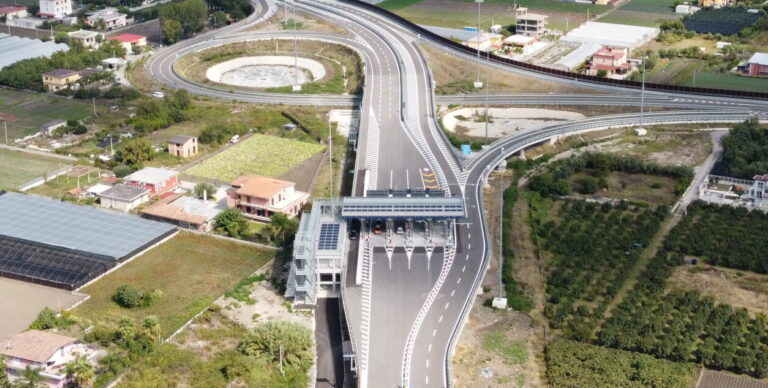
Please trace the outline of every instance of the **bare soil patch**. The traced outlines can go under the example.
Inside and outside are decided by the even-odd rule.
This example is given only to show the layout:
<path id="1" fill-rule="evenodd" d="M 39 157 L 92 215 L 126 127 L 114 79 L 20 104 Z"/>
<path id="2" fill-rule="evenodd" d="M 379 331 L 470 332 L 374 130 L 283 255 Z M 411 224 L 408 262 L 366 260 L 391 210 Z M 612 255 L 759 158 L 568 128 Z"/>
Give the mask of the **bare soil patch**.
<path id="1" fill-rule="evenodd" d="M 345 29 L 333 24 L 305 13 L 301 12 L 294 13 L 289 11 L 286 17 L 285 12 L 286 8 L 283 7 L 268 20 L 246 29 L 244 31 L 276 31 L 291 30 L 284 28 L 282 23 L 287 19 L 292 19 L 300 26 L 299 30 L 308 30 L 328 33 L 345 34 L 349 33 Z"/>
<path id="2" fill-rule="evenodd" d="M 0 338 L 5 338 L 19 333 L 27 329 L 41 311 L 46 307 L 56 311 L 67 309 L 76 303 L 84 300 L 87 296 L 82 294 L 5 278 L 0 278 L 0 294 L 7 296 L 0 305 Z"/>
<path id="3" fill-rule="evenodd" d="M 642 174 L 630 174 L 622 172 L 611 172 L 606 178 L 609 187 L 603 189 L 599 189 L 596 194 L 585 195 L 574 193 L 574 197 L 600 200 L 605 199 L 628 200 L 643 201 L 655 206 L 666 204 L 672 204 L 676 200 L 675 191 L 676 181 L 672 178 Z M 584 173 L 578 173 L 571 176 L 569 180 L 573 186 L 575 181 L 588 175 Z"/>
<path id="4" fill-rule="evenodd" d="M 762 275 L 750 272 L 728 269 L 705 264 L 696 265 L 682 265 L 677 268 L 671 277 L 668 285 L 669 290 L 680 290 L 684 291 L 693 290 L 697 291 L 704 295 L 711 296 L 720 302 L 747 309 L 753 316 L 758 313 L 768 314 L 768 275 Z"/>
<path id="5" fill-rule="evenodd" d="M 477 77 L 477 68 L 475 63 L 466 60 L 440 51 L 427 46 L 419 46 L 423 53 L 431 70 L 436 85 L 435 90 L 436 94 L 485 93 L 485 89 L 475 89 L 473 85 Z M 520 75 L 512 72 L 481 66 L 481 81 L 490 84 L 490 93 L 517 93 L 521 92 L 536 93 L 597 93 L 594 89 L 577 87 Z"/>

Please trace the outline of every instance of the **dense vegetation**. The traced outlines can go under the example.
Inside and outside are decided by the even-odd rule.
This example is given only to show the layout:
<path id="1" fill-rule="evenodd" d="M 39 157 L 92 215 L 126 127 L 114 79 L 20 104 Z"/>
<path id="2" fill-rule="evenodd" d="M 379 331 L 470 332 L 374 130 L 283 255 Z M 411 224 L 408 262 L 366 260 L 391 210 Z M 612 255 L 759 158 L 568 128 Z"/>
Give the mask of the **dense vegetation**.
<path id="1" fill-rule="evenodd" d="M 608 388 L 621 387 L 654 387 L 674 388 L 692 387 L 695 383 L 696 366 L 688 363 L 676 363 L 657 359 L 644 354 L 601 347 L 565 340 L 557 340 L 546 348 L 547 376 L 553 387 L 604 387 Z"/>
<path id="2" fill-rule="evenodd" d="M 115 293 L 112 297 L 113 301 L 122 307 L 131 309 L 133 308 L 150 307 L 156 300 L 162 296 L 162 292 L 158 290 L 143 290 L 131 285 L 123 285 L 118 287 Z"/>
<path id="3" fill-rule="evenodd" d="M 682 221 L 669 235 L 665 243 L 666 248 L 675 252 L 700 257 L 710 264 L 768 274 L 768 240 L 765 233 L 768 229 L 768 215 L 759 211 L 749 211 L 743 208 L 737 208 L 729 206 L 720 206 L 697 201 L 688 206 L 688 214 Z"/>
<path id="4" fill-rule="evenodd" d="M 41 57 L 22 60 L 5 67 L 0 72 L 0 85 L 21 89 L 27 89 L 37 91 L 45 91 L 42 81 L 41 74 L 55 69 L 64 69 L 79 70 L 87 68 L 94 68 L 100 65 L 102 60 L 113 56 L 123 57 L 127 53 L 119 41 L 105 41 L 97 50 L 89 51 L 80 45 L 74 45 L 67 51 L 60 51 L 55 53 L 49 58 Z"/>
<path id="5" fill-rule="evenodd" d="M 180 2 L 171 4 L 160 9 L 159 16 L 164 42 L 168 44 L 174 43 L 181 39 L 186 39 L 203 30 L 207 21 L 208 13 L 208 7 L 204 0 L 185 0 Z"/>
<path id="6" fill-rule="evenodd" d="M 713 298 L 700 296 L 697 292 L 678 292 L 664 293 L 667 279 L 682 260 L 682 255 L 661 250 L 640 277 L 634 289 L 612 313 L 598 336 L 598 343 L 606 346 L 637 351 L 677 361 L 695 361 L 712 368 L 730 370 L 740 373 L 749 373 L 761 378 L 768 376 L 768 323 L 764 317 L 751 318 L 744 308 L 735 309 L 725 304 L 717 304 Z"/>
<path id="7" fill-rule="evenodd" d="M 543 239 L 544 249 L 552 255 L 548 265 L 547 290 L 548 302 L 545 312 L 552 328 L 562 328 L 565 336 L 572 339 L 588 340 L 609 304 L 627 278 L 629 271 L 658 229 L 665 213 L 662 209 L 652 210 L 631 207 L 623 202 L 616 206 L 580 201 L 563 201 L 559 207 L 553 207 L 556 221 L 544 212 L 533 211 L 531 221 L 535 238 Z"/>
<path id="8" fill-rule="evenodd" d="M 722 159 L 714 167 L 712 173 L 718 175 L 751 180 L 754 176 L 768 173 L 768 137 L 768 132 L 760 127 L 760 123 L 755 117 L 733 127 L 728 135 L 722 139 L 723 150 Z"/>
<path id="9" fill-rule="evenodd" d="M 571 194 L 572 188 L 567 179 L 572 175 L 578 172 L 586 172 L 596 180 L 588 182 L 580 181 L 576 185 L 576 189 L 587 191 L 594 186 L 600 186 L 600 178 L 605 178 L 610 171 L 617 171 L 635 174 L 644 174 L 664 176 L 676 179 L 678 184 L 675 190 L 677 195 L 681 194 L 688 187 L 693 175 L 690 168 L 679 166 L 668 166 L 647 162 L 642 159 L 635 157 L 603 153 L 586 152 L 577 156 L 557 161 L 551 164 L 545 172 L 533 176 L 529 182 L 529 188 L 545 197 Z"/>
<path id="10" fill-rule="evenodd" d="M 513 261 L 515 257 L 512 241 L 512 234 L 513 222 L 512 217 L 515 204 L 518 198 L 517 182 L 515 181 L 503 192 L 502 226 L 503 230 L 502 241 L 503 256 L 502 281 L 505 288 L 508 306 L 516 311 L 529 312 L 533 306 L 530 296 L 526 294 L 520 285 L 515 279 L 513 275 Z"/>

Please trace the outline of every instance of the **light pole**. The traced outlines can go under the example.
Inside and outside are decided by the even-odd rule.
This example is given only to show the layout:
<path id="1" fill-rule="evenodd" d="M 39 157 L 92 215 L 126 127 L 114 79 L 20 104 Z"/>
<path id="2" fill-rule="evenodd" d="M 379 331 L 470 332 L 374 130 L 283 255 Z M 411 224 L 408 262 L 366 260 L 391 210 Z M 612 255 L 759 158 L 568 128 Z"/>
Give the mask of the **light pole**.
<path id="1" fill-rule="evenodd" d="M 296 30 L 297 26 L 296 20 L 292 20 L 292 25 L 294 41 L 294 83 L 292 89 L 295 93 L 301 90 L 301 86 L 298 82 L 298 70 L 297 47 L 297 34 Z M 293 16 L 295 19 L 296 15 L 295 4 L 295 0 L 290 0 L 293 7 Z"/>
<path id="2" fill-rule="evenodd" d="M 504 146 L 501 148 L 502 164 L 499 166 L 501 170 L 500 179 L 500 194 L 499 231 L 499 267 L 498 271 L 499 275 L 498 298 L 504 298 L 503 277 L 503 232 L 504 234 L 503 226 L 503 211 L 504 181 L 504 174 L 506 170 L 506 161 L 503 157 L 504 153 Z"/>
<path id="3" fill-rule="evenodd" d="M 485 367 L 480 369 L 480 376 L 487 380 L 486 381 L 485 387 L 488 388 L 490 379 L 494 376 L 490 368 Z"/>
<path id="4" fill-rule="evenodd" d="M 642 130 L 643 128 L 644 101 L 645 82 L 646 64 L 645 66 L 647 56 L 644 52 L 641 64 L 642 79 L 641 94 L 641 106 L 639 120 L 639 124 L 640 124 L 638 129 Z"/>
<path id="5" fill-rule="evenodd" d="M 482 88 L 483 84 L 480 78 L 480 42 L 481 38 L 480 25 L 481 3 L 482 4 L 484 0 L 475 0 L 478 6 L 477 27 L 477 40 L 476 44 L 477 58 L 476 56 L 477 62 L 477 78 L 474 84 L 474 88 Z"/>
<path id="6" fill-rule="evenodd" d="M 490 70 L 488 70 L 486 74 L 486 81 L 485 112 L 485 136 L 484 145 L 487 145 L 488 143 L 489 109 L 489 99 L 490 77 Z M 488 53 L 488 62 L 490 53 Z"/>

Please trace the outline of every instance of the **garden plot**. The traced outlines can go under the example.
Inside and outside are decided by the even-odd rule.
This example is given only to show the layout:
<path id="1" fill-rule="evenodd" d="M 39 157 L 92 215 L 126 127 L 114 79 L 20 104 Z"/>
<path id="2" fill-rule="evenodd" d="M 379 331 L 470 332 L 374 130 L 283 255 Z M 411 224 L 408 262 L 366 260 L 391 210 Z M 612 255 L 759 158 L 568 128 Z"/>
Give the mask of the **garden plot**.
<path id="1" fill-rule="evenodd" d="M 25 92 L 6 89 L 0 89 L 0 113 L 12 115 L 16 117 L 15 121 L 8 122 L 8 138 L 11 140 L 33 134 L 39 131 L 42 124 L 55 119 L 70 120 L 81 120 L 93 112 L 93 106 L 89 103 L 84 103 L 69 99 L 31 92 Z M 106 110 L 101 106 L 97 106 L 97 111 Z"/>
<path id="2" fill-rule="evenodd" d="M 67 165 L 66 161 L 23 152 L 0 149 L 0 183 L 0 189 L 17 189 L 26 183 L 35 179 L 43 177 Z"/>
<path id="3" fill-rule="evenodd" d="M 290 171 L 307 159 L 320 152 L 325 148 L 323 145 L 258 134 L 254 134 L 248 138 L 218 154 L 186 170 L 185 173 L 200 178 L 229 182 L 239 176 L 253 174 L 271 177 L 276 177 Z"/>

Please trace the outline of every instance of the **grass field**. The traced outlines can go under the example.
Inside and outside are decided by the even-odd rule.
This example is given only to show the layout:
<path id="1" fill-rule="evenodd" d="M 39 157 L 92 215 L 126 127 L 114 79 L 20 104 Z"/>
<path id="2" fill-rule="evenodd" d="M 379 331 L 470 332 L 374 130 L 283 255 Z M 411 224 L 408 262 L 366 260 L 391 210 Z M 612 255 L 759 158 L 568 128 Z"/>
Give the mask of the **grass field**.
<path id="1" fill-rule="evenodd" d="M 43 176 L 48 173 L 52 172 L 68 164 L 66 161 L 27 153 L 0 149 L 0 189 L 17 189 L 22 185 L 32 180 Z"/>
<path id="2" fill-rule="evenodd" d="M 274 257 L 276 252 L 238 243 L 190 233 L 183 232 L 168 241 L 136 258 L 119 269 L 80 291 L 91 295 L 90 299 L 74 310 L 76 315 L 98 323 L 117 322 L 123 317 L 138 319 L 155 314 L 160 320 L 163 337 L 167 337 L 194 315 L 206 307 L 226 291 Z M 159 289 L 164 294 L 151 307 L 129 310 L 118 306 L 111 298 L 118 286 L 128 284 L 147 290 Z"/>
<path id="3" fill-rule="evenodd" d="M 187 174 L 203 178 L 219 180 L 228 182 L 239 176 L 253 174 L 271 177 L 276 177 L 292 169 L 305 160 L 324 149 L 323 145 L 258 134 L 253 135 L 228 149 L 186 170 Z"/>
<path id="4" fill-rule="evenodd" d="M 675 19 L 681 16 L 674 14 L 674 9 L 670 0 L 632 0 L 616 10 L 597 20 L 600 22 L 644 26 L 656 26 L 665 20 Z"/>
<path id="5" fill-rule="evenodd" d="M 428 25 L 456 28 L 462 28 L 466 26 L 475 26 L 477 22 L 477 5 L 471 0 L 386 0 L 378 5 L 408 19 L 414 23 Z M 586 20 L 587 11 L 594 15 L 604 12 L 610 8 L 608 6 L 592 5 L 573 3 L 556 0 L 518 0 L 517 4 L 523 7 L 527 7 L 531 13 L 539 13 L 549 15 L 550 28 L 563 30 L 573 28 Z M 515 23 L 514 13 L 511 9 L 513 4 L 508 0 L 486 0 L 481 7 L 481 25 L 486 27 L 492 23 L 507 26 Z"/>
<path id="6" fill-rule="evenodd" d="M 17 121 L 8 125 L 8 135 L 9 139 L 21 138 L 39 131 L 41 125 L 54 119 L 77 120 L 84 118 L 92 113 L 92 105 L 75 100 L 29 92 L 17 91 L 0 87 L 0 113 L 16 115 Z M 104 111 L 104 107 L 97 106 L 97 112 Z"/>
<path id="7" fill-rule="evenodd" d="M 723 73 L 711 73 L 703 72 L 701 73 L 696 73 L 695 80 L 695 86 L 699 87 L 716 88 L 762 92 L 768 91 L 768 78 L 763 78 L 743 76 Z M 693 78 L 684 84 L 687 85 L 693 85 Z"/>

